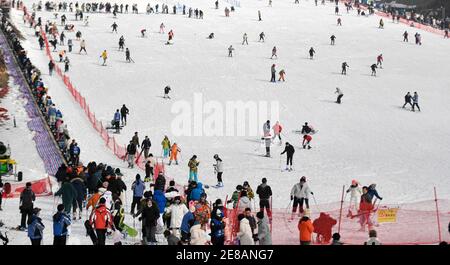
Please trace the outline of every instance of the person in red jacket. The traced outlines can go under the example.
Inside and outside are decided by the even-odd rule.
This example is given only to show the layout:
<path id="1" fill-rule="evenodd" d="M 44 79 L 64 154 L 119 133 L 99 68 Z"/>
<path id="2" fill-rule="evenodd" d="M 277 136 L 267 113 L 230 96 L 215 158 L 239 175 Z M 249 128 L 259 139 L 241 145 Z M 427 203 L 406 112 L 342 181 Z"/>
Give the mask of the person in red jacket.
<path id="1" fill-rule="evenodd" d="M 321 212 L 319 218 L 315 219 L 313 223 L 314 229 L 314 233 L 318 234 L 317 235 L 317 242 L 321 244 L 329 244 L 332 237 L 332 227 L 337 224 L 337 221 L 334 219 L 328 214 Z"/>
<path id="2" fill-rule="evenodd" d="M 310 245 L 311 243 L 312 234 L 314 231 L 314 227 L 311 221 L 307 215 L 304 215 L 299 221 L 298 225 L 300 241 L 300 245 Z"/>
<path id="3" fill-rule="evenodd" d="M 377 66 L 381 66 L 379 67 L 382 68 L 383 56 L 381 53 L 377 58 Z"/>
<path id="4" fill-rule="evenodd" d="M 310 142 L 312 139 L 312 137 L 310 135 L 306 134 L 303 137 L 303 141 L 302 143 L 304 150 L 307 146 L 309 150 L 310 148 L 311 150 Z"/>
<path id="5" fill-rule="evenodd" d="M 108 229 L 113 229 L 113 219 L 111 213 L 107 208 L 105 205 L 106 201 L 106 199 L 104 198 L 100 198 L 99 203 L 99 204 L 96 208 L 91 214 L 90 219 L 89 217 L 90 225 L 95 229 L 97 237 L 97 245 L 105 245 L 106 235 Z"/>

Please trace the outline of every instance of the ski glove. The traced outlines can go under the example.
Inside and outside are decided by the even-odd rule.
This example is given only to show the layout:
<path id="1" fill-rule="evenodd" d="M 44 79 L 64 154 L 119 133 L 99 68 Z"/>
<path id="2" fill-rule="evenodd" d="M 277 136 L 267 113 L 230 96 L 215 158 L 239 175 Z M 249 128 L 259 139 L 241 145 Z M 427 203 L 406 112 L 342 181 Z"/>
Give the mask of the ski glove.
<path id="1" fill-rule="evenodd" d="M 292 196 L 290 196 L 290 199 L 293 200 L 295 198 Z"/>

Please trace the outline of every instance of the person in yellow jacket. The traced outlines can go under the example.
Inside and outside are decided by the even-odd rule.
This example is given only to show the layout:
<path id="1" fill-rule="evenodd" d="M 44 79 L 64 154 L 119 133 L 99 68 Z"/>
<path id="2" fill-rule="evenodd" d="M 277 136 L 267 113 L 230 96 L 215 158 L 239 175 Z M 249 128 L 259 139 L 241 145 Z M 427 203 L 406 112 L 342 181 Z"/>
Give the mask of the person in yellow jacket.
<path id="1" fill-rule="evenodd" d="M 178 161 L 177 158 L 178 152 L 182 152 L 181 151 L 178 147 L 177 143 L 174 143 L 171 147 L 170 156 L 169 165 L 171 165 L 171 163 L 174 159 L 176 164 L 177 165 L 178 165 Z"/>
<path id="2" fill-rule="evenodd" d="M 162 142 L 161 142 L 163 150 L 163 157 L 166 158 L 169 156 L 169 151 L 171 146 L 170 141 L 167 136 L 165 136 Z"/>
<path id="3" fill-rule="evenodd" d="M 105 50 L 104 50 L 101 55 L 100 57 L 103 59 L 103 64 L 101 65 L 105 66 L 106 65 L 106 61 L 108 57 L 107 55 L 107 51 Z"/>
<path id="4" fill-rule="evenodd" d="M 197 159 L 197 156 L 195 155 L 193 155 L 191 159 L 190 159 L 188 163 L 189 171 L 189 182 L 193 181 L 198 182 L 198 168 L 199 162 L 195 159 Z"/>

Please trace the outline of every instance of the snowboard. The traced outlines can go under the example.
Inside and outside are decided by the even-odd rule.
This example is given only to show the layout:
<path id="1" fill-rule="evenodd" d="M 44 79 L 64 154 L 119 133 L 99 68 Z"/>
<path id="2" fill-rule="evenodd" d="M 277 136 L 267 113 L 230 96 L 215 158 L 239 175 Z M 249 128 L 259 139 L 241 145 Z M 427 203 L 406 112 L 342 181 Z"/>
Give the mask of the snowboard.
<path id="1" fill-rule="evenodd" d="M 132 237 L 136 237 L 138 235 L 138 231 L 132 227 L 129 226 L 123 223 L 122 226 L 123 231 L 129 236 Z"/>

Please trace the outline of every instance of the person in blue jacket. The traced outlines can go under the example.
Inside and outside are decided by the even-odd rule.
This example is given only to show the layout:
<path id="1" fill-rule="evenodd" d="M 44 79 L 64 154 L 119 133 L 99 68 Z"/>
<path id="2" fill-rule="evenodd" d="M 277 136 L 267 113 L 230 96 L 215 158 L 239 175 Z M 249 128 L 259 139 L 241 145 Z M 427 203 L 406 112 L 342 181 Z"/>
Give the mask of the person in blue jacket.
<path id="1" fill-rule="evenodd" d="M 368 191 L 367 193 L 371 201 L 372 201 L 374 196 L 380 200 L 382 200 L 382 197 L 380 197 L 376 189 L 376 184 L 372 184 L 368 187 Z"/>
<path id="2" fill-rule="evenodd" d="M 41 209 L 39 208 L 34 208 L 33 210 L 33 214 L 31 220 L 31 221 L 28 227 L 28 237 L 30 238 L 32 246 L 33 245 L 41 245 L 41 242 L 43 238 L 43 231 L 45 227 L 43 223 L 42 224 L 42 220 L 39 216 Z"/>
<path id="3" fill-rule="evenodd" d="M 181 233 L 181 241 L 185 242 L 189 241 L 190 235 L 189 237 L 190 231 L 190 227 L 191 229 L 190 223 L 192 220 L 193 222 L 195 218 L 193 213 L 195 210 L 194 206 L 191 206 L 189 210 L 183 217 L 182 222 L 180 227 Z"/>
<path id="4" fill-rule="evenodd" d="M 153 198 L 155 202 L 156 202 L 160 212 L 161 217 L 162 216 L 165 210 L 166 204 L 166 200 L 167 202 L 164 192 L 160 190 L 155 190 L 154 193 Z"/>
<path id="5" fill-rule="evenodd" d="M 198 182 L 196 187 L 192 190 L 190 196 L 190 200 L 199 201 L 202 193 L 204 192 L 203 185 L 201 182 Z"/>
<path id="6" fill-rule="evenodd" d="M 224 232 L 225 224 L 223 221 L 223 213 L 218 208 L 215 212 L 215 216 L 212 216 L 210 225 L 211 231 L 211 243 L 214 245 L 224 245 L 225 238 L 224 237 Z"/>
<path id="7" fill-rule="evenodd" d="M 53 230 L 54 238 L 53 245 L 66 245 L 66 240 L 68 233 L 68 227 L 71 223 L 70 217 L 64 212 L 64 205 L 60 203 L 57 207 L 57 211 L 59 211 L 54 215 L 53 216 Z"/>
<path id="8" fill-rule="evenodd" d="M 115 124 L 113 124 L 116 130 L 116 133 L 119 133 L 120 131 L 120 125 L 121 115 L 119 109 L 117 109 L 114 115 L 113 122 Z"/>
<path id="9" fill-rule="evenodd" d="M 135 206 L 137 205 L 137 209 L 139 213 L 141 209 L 141 202 L 140 204 L 145 188 L 145 183 L 141 180 L 141 176 L 138 174 L 137 173 L 135 181 L 132 184 L 131 189 L 133 192 L 133 200 L 131 206 L 131 215 L 135 214 L 134 213 Z"/>

